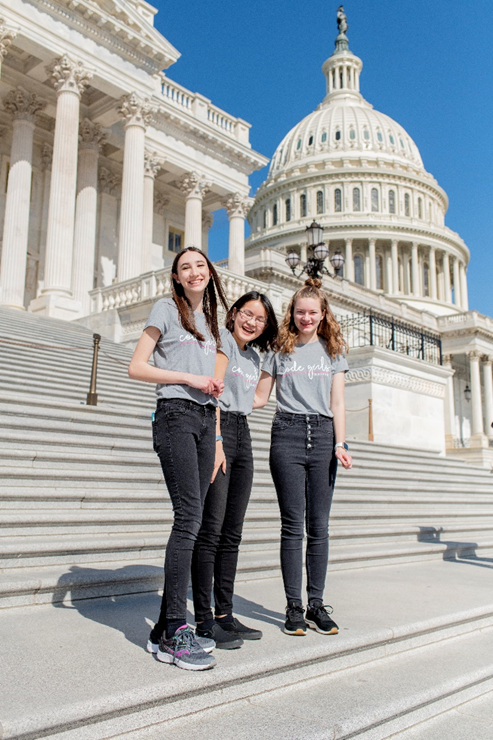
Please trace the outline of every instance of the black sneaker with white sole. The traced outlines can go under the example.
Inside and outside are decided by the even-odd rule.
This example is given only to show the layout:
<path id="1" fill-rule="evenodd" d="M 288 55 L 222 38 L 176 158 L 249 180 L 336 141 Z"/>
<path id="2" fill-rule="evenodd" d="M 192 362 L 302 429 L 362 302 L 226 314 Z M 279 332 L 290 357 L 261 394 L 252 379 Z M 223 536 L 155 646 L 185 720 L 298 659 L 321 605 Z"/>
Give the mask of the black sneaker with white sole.
<path id="1" fill-rule="evenodd" d="M 243 644 L 243 639 L 234 634 L 231 634 L 222 628 L 215 620 L 211 625 L 204 629 L 201 625 L 197 625 L 196 630 L 196 635 L 197 639 L 208 638 L 214 641 L 216 649 L 235 649 L 240 648 Z"/>
<path id="2" fill-rule="evenodd" d="M 232 617 L 228 620 L 220 619 L 218 622 L 221 628 L 226 632 L 232 636 L 239 637 L 245 640 L 258 640 L 262 638 L 262 631 L 243 625 L 236 617 Z"/>
<path id="3" fill-rule="evenodd" d="M 333 608 L 328 605 L 323 605 L 321 600 L 314 600 L 309 603 L 306 614 L 306 622 L 309 626 L 311 628 L 322 634 L 328 635 L 333 634 L 337 634 L 339 630 L 338 625 L 333 621 L 329 615 L 332 614 Z"/>
<path id="4" fill-rule="evenodd" d="M 307 625 L 304 618 L 304 610 L 301 604 L 294 602 L 288 602 L 288 606 L 286 608 L 286 618 L 284 626 L 284 632 L 289 635 L 302 636 L 306 635 L 307 631 Z"/>

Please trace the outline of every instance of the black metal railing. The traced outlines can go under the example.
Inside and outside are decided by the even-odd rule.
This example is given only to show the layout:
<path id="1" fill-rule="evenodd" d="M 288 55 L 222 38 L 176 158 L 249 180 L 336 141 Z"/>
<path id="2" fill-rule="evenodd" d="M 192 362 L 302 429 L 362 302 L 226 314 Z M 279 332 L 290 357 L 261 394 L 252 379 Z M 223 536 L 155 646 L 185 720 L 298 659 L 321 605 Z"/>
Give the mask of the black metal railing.
<path id="1" fill-rule="evenodd" d="M 369 346 L 378 346 L 438 365 L 442 365 L 442 344 L 440 335 L 421 330 L 417 327 L 393 318 L 376 313 L 371 310 L 362 314 L 355 314 L 337 317 L 344 337 L 350 348 Z"/>

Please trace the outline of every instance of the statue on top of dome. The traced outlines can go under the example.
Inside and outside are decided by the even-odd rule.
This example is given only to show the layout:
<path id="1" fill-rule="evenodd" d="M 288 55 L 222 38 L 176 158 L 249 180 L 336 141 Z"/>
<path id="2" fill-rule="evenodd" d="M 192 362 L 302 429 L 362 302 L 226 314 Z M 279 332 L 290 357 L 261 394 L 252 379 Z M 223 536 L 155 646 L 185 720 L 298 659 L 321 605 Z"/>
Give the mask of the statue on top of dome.
<path id="1" fill-rule="evenodd" d="M 344 11 L 343 5 L 340 5 L 337 11 L 337 22 L 339 34 L 345 34 L 348 29 L 347 17 Z"/>

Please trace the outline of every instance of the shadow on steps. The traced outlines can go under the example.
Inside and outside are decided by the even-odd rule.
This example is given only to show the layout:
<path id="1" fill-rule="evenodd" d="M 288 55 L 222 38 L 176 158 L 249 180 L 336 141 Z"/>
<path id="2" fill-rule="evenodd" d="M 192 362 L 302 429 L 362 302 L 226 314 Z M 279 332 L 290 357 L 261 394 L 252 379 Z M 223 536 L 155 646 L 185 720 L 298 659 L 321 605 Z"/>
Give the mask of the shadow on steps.
<path id="1" fill-rule="evenodd" d="M 480 567 L 493 568 L 493 558 L 483 557 L 479 557 L 477 554 L 478 543 L 444 540 L 440 539 L 444 528 L 438 527 L 422 526 L 417 537 L 418 542 L 431 543 L 435 543 L 445 547 L 443 554 L 443 559 L 449 561 L 480 566 Z"/>

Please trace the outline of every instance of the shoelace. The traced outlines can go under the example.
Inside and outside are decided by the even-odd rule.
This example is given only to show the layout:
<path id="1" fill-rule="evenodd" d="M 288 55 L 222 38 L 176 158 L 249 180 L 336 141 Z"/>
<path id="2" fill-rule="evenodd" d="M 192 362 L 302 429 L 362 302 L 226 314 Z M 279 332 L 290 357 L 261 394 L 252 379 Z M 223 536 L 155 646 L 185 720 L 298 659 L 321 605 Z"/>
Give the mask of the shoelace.
<path id="1" fill-rule="evenodd" d="M 333 608 L 331 605 L 327 605 L 319 604 L 321 605 L 312 606 L 309 608 L 313 611 L 322 611 L 326 616 L 330 616 L 333 612 Z"/>
<path id="2" fill-rule="evenodd" d="M 296 604 L 289 607 L 288 607 L 287 611 L 287 615 L 290 619 L 295 617 L 299 615 L 299 616 L 303 616 L 304 612 L 304 610 L 302 606 Z"/>

